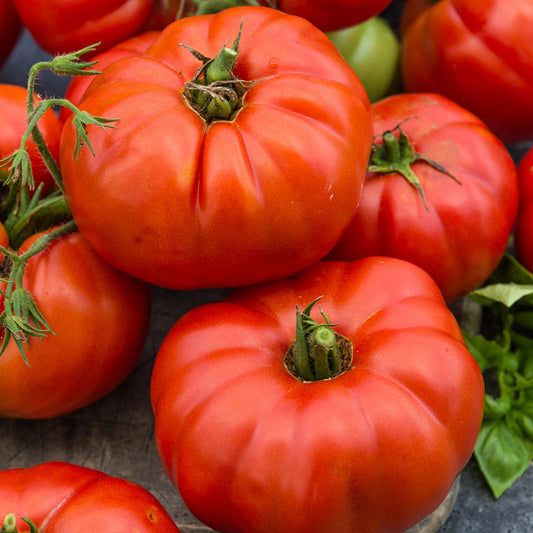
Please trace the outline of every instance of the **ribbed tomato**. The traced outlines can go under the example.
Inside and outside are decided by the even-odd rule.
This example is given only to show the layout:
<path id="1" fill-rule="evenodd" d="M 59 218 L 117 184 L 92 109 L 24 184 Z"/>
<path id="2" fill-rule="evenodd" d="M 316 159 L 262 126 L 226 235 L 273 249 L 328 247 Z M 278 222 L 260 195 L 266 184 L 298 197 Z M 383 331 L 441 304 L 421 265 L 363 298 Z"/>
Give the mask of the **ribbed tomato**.
<path id="1" fill-rule="evenodd" d="M 15 523 L 19 533 L 30 532 L 29 526 L 22 518 L 29 518 L 41 533 L 82 533 L 112 531 L 143 533 L 180 533 L 178 529 L 167 512 L 151 493 L 141 486 L 125 479 L 114 477 L 99 471 L 64 462 L 56 461 L 25 468 L 16 468 L 0 471 L 0 521 L 7 517 L 10 525 Z"/>
<path id="2" fill-rule="evenodd" d="M 78 137 L 70 119 L 65 123 L 61 143 L 61 167 L 67 199 L 80 232 L 105 260 L 135 277 L 169 288 L 182 289 L 243 285 L 287 276 L 319 260 L 331 249 L 355 213 L 372 143 L 372 132 L 369 101 L 362 84 L 328 38 L 304 19 L 260 6 L 226 9 L 218 14 L 186 18 L 169 25 L 143 54 L 113 62 L 91 83 L 79 108 L 94 115 L 119 119 L 115 130 L 88 125 L 88 136 L 94 151 L 82 150 L 79 158 L 72 159 Z M 203 54 L 198 56 L 183 44 Z M 206 57 L 219 59 L 208 63 Z"/>
<path id="3" fill-rule="evenodd" d="M 165 469 L 191 511 L 205 524 L 222 533 L 355 533 L 402 532 L 432 512 L 445 497 L 453 481 L 471 456 L 480 426 L 484 404 L 484 383 L 479 367 L 467 349 L 457 323 L 430 276 L 415 265 L 398 259 L 373 257 L 352 263 L 320 262 L 292 278 L 238 290 L 221 302 L 199 306 L 180 318 L 165 339 L 156 358 L 151 385 L 157 446 Z M 313 320 L 322 322 L 318 306 L 333 325 L 313 325 Z M 297 323 L 296 310 L 306 330 L 303 344 Z M 306 316 L 307 305 L 322 296 L 319 303 Z"/>

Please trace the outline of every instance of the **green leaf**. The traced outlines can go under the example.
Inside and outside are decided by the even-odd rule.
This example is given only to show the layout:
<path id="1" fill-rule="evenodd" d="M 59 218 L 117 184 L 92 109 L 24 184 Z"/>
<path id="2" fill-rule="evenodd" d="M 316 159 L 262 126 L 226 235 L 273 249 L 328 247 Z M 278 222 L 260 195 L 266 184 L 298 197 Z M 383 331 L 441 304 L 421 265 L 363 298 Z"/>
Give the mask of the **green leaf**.
<path id="1" fill-rule="evenodd" d="M 522 285 L 533 285 L 533 273 L 528 270 L 513 256 L 510 253 L 506 253 L 489 279 L 489 284 L 508 283 L 513 282 Z"/>
<path id="2" fill-rule="evenodd" d="M 495 341 L 490 341 L 480 335 L 472 337 L 466 334 L 463 334 L 466 343 L 469 350 L 478 363 L 482 372 L 493 367 L 499 367 L 503 362 L 509 356 L 509 352 Z"/>
<path id="3" fill-rule="evenodd" d="M 500 303 L 510 308 L 518 302 L 527 298 L 529 303 L 533 303 L 533 284 L 524 285 L 520 285 L 513 282 L 508 283 L 499 283 L 486 286 L 469 294 L 471 298 L 483 305 L 490 305 L 493 303 Z"/>
<path id="4" fill-rule="evenodd" d="M 481 470 L 495 497 L 499 498 L 528 468 L 533 458 L 533 442 L 512 431 L 503 418 L 497 420 L 484 420 L 475 446 L 474 454 Z"/>

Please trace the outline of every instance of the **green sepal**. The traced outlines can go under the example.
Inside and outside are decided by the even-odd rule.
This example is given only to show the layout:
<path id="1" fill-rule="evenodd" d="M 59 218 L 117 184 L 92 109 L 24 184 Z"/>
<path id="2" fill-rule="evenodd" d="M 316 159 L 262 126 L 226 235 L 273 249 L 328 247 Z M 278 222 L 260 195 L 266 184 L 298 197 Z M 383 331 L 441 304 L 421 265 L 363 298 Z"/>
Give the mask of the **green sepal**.
<path id="1" fill-rule="evenodd" d="M 407 136 L 401 128 L 400 124 L 393 129 L 386 131 L 377 137 L 382 137 L 382 144 L 373 143 L 370 163 L 367 171 L 376 173 L 387 174 L 397 173 L 403 176 L 418 192 L 421 196 L 425 209 L 429 211 L 424 191 L 421 183 L 418 177 L 414 172 L 411 167 L 415 162 L 422 161 L 451 178 L 459 184 L 461 184 L 460 180 L 458 179 L 441 165 L 422 154 L 415 151 Z M 393 133 L 398 130 L 398 137 Z"/>

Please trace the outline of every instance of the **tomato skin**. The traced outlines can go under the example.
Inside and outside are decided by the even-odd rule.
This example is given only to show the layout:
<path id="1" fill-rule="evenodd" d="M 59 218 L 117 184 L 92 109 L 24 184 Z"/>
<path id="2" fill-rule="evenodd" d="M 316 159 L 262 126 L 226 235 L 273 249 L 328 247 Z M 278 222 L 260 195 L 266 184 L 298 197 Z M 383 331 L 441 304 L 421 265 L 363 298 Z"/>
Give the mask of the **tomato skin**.
<path id="1" fill-rule="evenodd" d="M 0 0 L 0 66 L 4 64 L 17 42 L 21 32 L 21 24 L 12 0 Z"/>
<path id="2" fill-rule="evenodd" d="M 28 525 L 20 518 L 28 518 L 33 521 L 41 533 L 86 533 L 90 531 L 134 531 L 140 533 L 180 533 L 178 529 L 167 512 L 151 493 L 139 485 L 118 477 L 114 477 L 99 471 L 65 462 L 53 461 L 26 468 L 16 468 L 0 471 L 0 514 L 2 518 L 12 512 L 17 518 L 17 528 L 20 533 L 25 533 L 29 531 Z"/>
<path id="3" fill-rule="evenodd" d="M 150 31 L 130 38 L 93 57 L 91 61 L 99 61 L 92 69 L 100 70 L 118 59 L 139 55 L 147 50 L 149 46 L 153 43 L 159 34 L 157 31 Z M 97 75 L 82 75 L 73 77 L 66 90 L 64 97 L 74 104 L 79 105 L 85 92 L 90 84 Z M 66 107 L 62 107 L 60 111 L 60 117 L 63 122 L 71 115 L 71 111 Z"/>
<path id="4" fill-rule="evenodd" d="M 400 44 L 393 30 L 385 20 L 379 17 L 374 17 L 356 25 L 327 34 L 346 61 L 354 70 L 363 84 L 371 102 L 375 102 L 388 94 L 392 94 L 399 86 L 400 79 L 399 68 Z"/>
<path id="5" fill-rule="evenodd" d="M 435 94 L 404 94 L 390 96 L 373 105 L 374 129 L 377 136 L 399 124 L 418 152 L 437 162 L 458 179 L 461 184 L 424 162 L 413 163 L 412 169 L 419 179 L 424 190 L 428 209 L 424 207 L 422 195 L 398 173 L 386 174 L 368 173 L 357 212 L 349 228 L 329 255 L 330 259 L 352 260 L 370 255 L 386 255 L 410 261 L 425 269 L 436 281 L 446 300 L 450 302 L 478 287 L 493 272 L 504 253 L 516 218 L 518 199 L 516 168 L 508 151 L 477 117 L 446 98 Z"/>
<path id="6" fill-rule="evenodd" d="M 8 156 L 20 147 L 21 140 L 27 128 L 27 89 L 22 87 L 8 84 L 0 84 L 0 159 Z M 59 147 L 62 125 L 52 109 L 48 109 L 40 120 L 39 127 L 52 155 L 57 161 L 59 157 Z M 41 182 L 45 191 L 49 190 L 54 184 L 53 178 L 46 167 L 42 158 L 33 140 L 30 138 L 26 146 L 30 157 L 34 180 L 36 188 Z M 7 177 L 8 167 L 0 167 L 0 177 Z M 36 95 L 35 102 L 39 101 L 40 97 Z"/>
<path id="7" fill-rule="evenodd" d="M 370 151 L 372 132 L 368 98 L 361 83 L 327 37 L 303 19 L 262 7 L 231 8 L 217 14 L 179 20 L 166 28 L 143 56 L 126 58 L 110 64 L 90 86 L 80 107 L 95 115 L 121 118 L 116 130 L 87 128 L 96 157 L 84 149 L 78 160 L 71 160 L 76 138 L 70 120 L 66 122 L 62 137 L 60 158 L 67 198 L 80 232 L 108 262 L 134 276 L 157 285 L 177 289 L 243 285 L 287 276 L 317 261 L 329 251 L 354 215 Z M 183 43 L 214 57 L 224 43 L 232 42 L 244 21 L 235 75 L 244 80 L 255 80 L 245 95 L 244 106 L 232 121 L 217 121 L 207 126 L 180 95 L 185 81 L 192 79 L 199 65 L 190 52 L 178 44 Z"/>
<path id="8" fill-rule="evenodd" d="M 533 49 L 530 44 L 533 27 L 533 3 L 529 0 L 441 0 L 415 17 L 409 25 L 402 42 L 402 68 L 404 87 L 407 92 L 435 92 L 448 97 L 478 116 L 507 144 L 533 138 Z"/>
<path id="9" fill-rule="evenodd" d="M 170 0 L 167 12 L 164 3 L 156 0 L 13 0 L 20 18 L 35 40 L 43 49 L 53 55 L 75 51 L 100 42 L 97 51 L 99 53 L 124 40 L 137 34 L 150 30 L 160 30 L 175 19 L 180 7 L 180 0 Z"/>
<path id="10" fill-rule="evenodd" d="M 142 351 L 147 334 L 151 308 L 149 288 L 143 283 L 127 276 L 106 264 L 86 242 L 79 233 L 74 233 L 53 242 L 45 251 L 31 258 L 26 268 L 23 281 L 25 289 L 29 291 L 54 332 L 43 339 L 30 340 L 30 347 L 25 350 L 30 367 L 26 364 L 12 339 L 0 359 L 0 373 L 7 377 L 0 391 L 0 417 L 25 419 L 50 418 L 74 411 L 99 399 L 119 385 L 134 367 Z M 19 250 L 26 250 L 38 235 L 26 240 Z"/>
<path id="11" fill-rule="evenodd" d="M 484 390 L 480 370 L 465 346 L 460 330 L 431 277 L 413 264 L 390 258 L 366 258 L 353 263 L 320 262 L 291 278 L 238 290 L 221 302 L 200 306 L 180 318 L 165 339 L 156 358 L 151 386 L 157 445 L 165 470 L 193 514 L 216 531 L 238 533 L 288 532 L 295 533 L 404 531 L 432 511 L 442 500 L 471 455 L 483 414 Z M 295 335 L 295 304 L 301 309 L 321 294 L 320 306 L 339 332 L 354 344 L 353 368 L 330 380 L 302 383 L 287 372 L 282 361 Z"/>
<path id="12" fill-rule="evenodd" d="M 533 146 L 521 160 L 518 165 L 519 193 L 519 210 L 516 224 L 514 245 L 517 258 L 528 270 L 533 271 Z"/>
<path id="13" fill-rule="evenodd" d="M 311 22 L 317 27 L 323 31 L 332 31 L 348 27 L 366 20 L 380 13 L 390 4 L 392 0 L 274 0 L 264 0 L 259 3 L 266 5 L 270 5 L 274 4 L 276 8 L 290 14 L 296 15 L 305 18 Z"/>

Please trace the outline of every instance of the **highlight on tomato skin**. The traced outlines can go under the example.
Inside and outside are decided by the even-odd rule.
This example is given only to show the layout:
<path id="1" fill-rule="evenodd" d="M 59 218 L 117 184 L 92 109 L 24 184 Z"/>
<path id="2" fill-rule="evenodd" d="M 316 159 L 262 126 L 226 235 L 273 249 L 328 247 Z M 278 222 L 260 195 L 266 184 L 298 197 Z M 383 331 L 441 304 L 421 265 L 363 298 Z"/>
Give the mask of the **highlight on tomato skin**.
<path id="1" fill-rule="evenodd" d="M 163 467 L 193 515 L 216 531 L 300 533 L 334 531 L 338 533 L 404 531 L 426 517 L 440 504 L 473 452 L 484 410 L 484 385 L 479 366 L 466 347 L 458 323 L 445 304 L 438 286 L 425 271 L 409 262 L 385 257 L 372 257 L 353 262 L 321 261 L 291 278 L 238 289 L 219 302 L 198 306 L 180 318 L 166 336 L 156 357 L 151 384 L 151 397 L 155 420 L 155 437 Z M 328 364 L 333 374 L 317 376 L 317 360 L 325 354 L 311 337 L 316 322 L 346 339 L 354 348 L 349 362 Z M 308 351 L 310 375 L 296 376 L 292 365 L 285 356 L 303 332 Z M 329 351 L 331 336 L 328 332 L 325 347 Z"/>
<path id="2" fill-rule="evenodd" d="M 140 533 L 181 533 L 172 518 L 157 499 L 145 488 L 137 483 L 90 468 L 80 466 L 63 461 L 51 461 L 28 467 L 11 468 L 0 472 L 0 524 L 6 519 L 15 522 L 16 530 L 11 529 L 9 533 L 25 533 L 29 531 L 29 525 L 23 518 L 29 519 L 39 531 L 45 525 L 47 533 L 65 532 L 74 533 L 87 533 L 91 531 L 134 531 Z"/>

